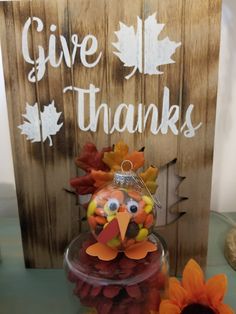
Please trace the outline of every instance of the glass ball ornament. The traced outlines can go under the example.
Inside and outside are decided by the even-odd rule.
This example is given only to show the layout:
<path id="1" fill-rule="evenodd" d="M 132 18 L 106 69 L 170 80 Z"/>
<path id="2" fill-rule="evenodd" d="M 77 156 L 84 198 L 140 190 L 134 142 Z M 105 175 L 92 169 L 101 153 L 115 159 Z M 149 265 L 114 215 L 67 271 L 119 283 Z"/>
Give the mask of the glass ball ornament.
<path id="1" fill-rule="evenodd" d="M 126 171 L 122 170 L 115 173 L 113 181 L 100 189 L 93 195 L 88 206 L 87 213 L 88 222 L 92 233 L 98 242 L 102 242 L 108 246 L 122 251 L 130 246 L 141 242 L 147 240 L 152 231 L 154 224 L 155 226 L 157 211 L 157 206 L 154 199 L 139 176 L 132 171 Z M 103 232 L 106 227 L 110 229 L 104 241 Z"/>

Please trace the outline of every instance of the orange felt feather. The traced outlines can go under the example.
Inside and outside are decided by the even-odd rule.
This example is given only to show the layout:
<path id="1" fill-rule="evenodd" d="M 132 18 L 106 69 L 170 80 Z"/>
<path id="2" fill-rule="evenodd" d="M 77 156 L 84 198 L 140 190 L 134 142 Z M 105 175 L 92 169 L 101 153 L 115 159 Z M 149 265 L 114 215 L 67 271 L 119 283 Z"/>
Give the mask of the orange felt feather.
<path id="1" fill-rule="evenodd" d="M 145 258 L 148 253 L 153 252 L 157 250 L 157 246 L 151 242 L 149 241 L 143 241 L 143 242 L 136 244 L 133 245 L 129 247 L 125 250 L 125 254 L 128 258 L 137 260 Z"/>
<path id="2" fill-rule="evenodd" d="M 116 258 L 118 254 L 118 250 L 113 249 L 108 246 L 98 242 L 90 246 L 86 249 L 86 253 L 91 256 L 97 257 L 101 260 L 105 261 L 109 261 L 114 259 Z"/>

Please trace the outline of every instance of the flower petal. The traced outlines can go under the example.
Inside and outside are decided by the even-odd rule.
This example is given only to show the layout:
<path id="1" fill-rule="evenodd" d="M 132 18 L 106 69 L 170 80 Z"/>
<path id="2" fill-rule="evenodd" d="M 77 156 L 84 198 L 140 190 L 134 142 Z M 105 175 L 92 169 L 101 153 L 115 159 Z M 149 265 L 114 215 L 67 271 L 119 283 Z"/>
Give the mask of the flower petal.
<path id="1" fill-rule="evenodd" d="M 217 308 L 219 314 L 235 314 L 235 311 L 229 306 L 225 304 L 220 304 Z"/>
<path id="2" fill-rule="evenodd" d="M 226 275 L 222 274 L 217 274 L 219 275 L 214 276 L 207 281 L 206 284 L 206 290 L 209 301 L 214 307 L 218 304 L 222 303 L 225 294 L 227 289 L 227 279 Z"/>
<path id="3" fill-rule="evenodd" d="M 173 281 L 170 281 L 169 284 L 169 294 L 170 300 L 174 302 L 176 304 L 182 309 L 188 302 L 188 294 L 187 292 L 180 284 Z"/>
<path id="4" fill-rule="evenodd" d="M 198 301 L 200 297 L 204 294 L 205 290 L 204 281 L 204 275 L 202 270 L 200 266 L 192 259 L 186 264 L 183 274 L 182 284 L 184 288 L 188 291 L 193 299 L 193 301 Z"/>
<path id="5" fill-rule="evenodd" d="M 161 302 L 159 310 L 159 314 L 179 314 L 181 313 L 181 309 L 176 305 L 172 303 L 168 300 L 165 300 Z"/>

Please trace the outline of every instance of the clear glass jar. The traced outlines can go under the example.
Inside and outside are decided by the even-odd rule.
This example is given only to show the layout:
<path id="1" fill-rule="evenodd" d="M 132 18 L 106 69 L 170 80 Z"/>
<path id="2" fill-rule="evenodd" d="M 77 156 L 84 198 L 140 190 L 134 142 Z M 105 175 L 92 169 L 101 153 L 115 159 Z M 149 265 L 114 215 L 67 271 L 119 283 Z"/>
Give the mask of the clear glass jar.
<path id="1" fill-rule="evenodd" d="M 120 252 L 115 260 L 107 261 L 102 261 L 97 258 L 87 255 L 86 248 L 97 241 L 93 237 L 91 233 L 84 233 L 73 240 L 65 252 L 64 265 L 67 275 L 68 281 L 71 282 L 72 288 L 71 295 L 78 299 L 80 304 L 78 307 L 80 314 L 90 313 L 105 314 L 150 314 L 158 311 L 160 300 L 165 296 L 167 288 L 169 267 L 168 264 L 168 253 L 162 239 L 153 234 L 149 235 L 149 240 L 157 245 L 157 252 L 148 253 L 146 257 L 140 260 L 132 260 L 126 257 L 124 253 Z"/>

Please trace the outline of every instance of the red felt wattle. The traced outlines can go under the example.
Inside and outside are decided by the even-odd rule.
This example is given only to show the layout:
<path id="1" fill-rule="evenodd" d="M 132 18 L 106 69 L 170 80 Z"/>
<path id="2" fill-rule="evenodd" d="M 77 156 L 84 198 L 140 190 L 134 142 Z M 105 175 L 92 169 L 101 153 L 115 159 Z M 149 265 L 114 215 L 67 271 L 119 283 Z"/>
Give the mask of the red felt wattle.
<path id="1" fill-rule="evenodd" d="M 105 244 L 109 241 L 113 239 L 115 237 L 120 233 L 118 222 L 116 218 L 114 218 L 103 230 L 99 235 L 97 238 L 98 242 Z"/>

